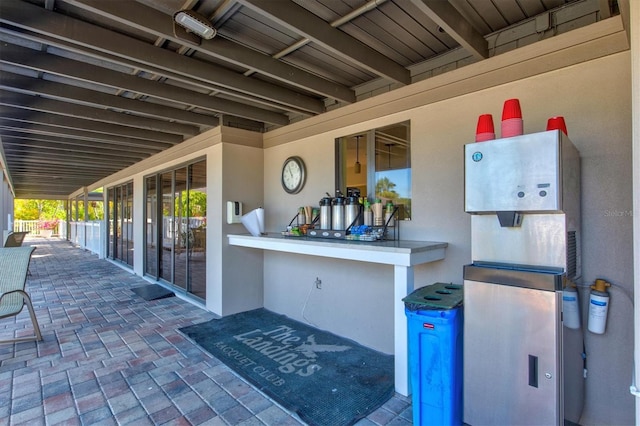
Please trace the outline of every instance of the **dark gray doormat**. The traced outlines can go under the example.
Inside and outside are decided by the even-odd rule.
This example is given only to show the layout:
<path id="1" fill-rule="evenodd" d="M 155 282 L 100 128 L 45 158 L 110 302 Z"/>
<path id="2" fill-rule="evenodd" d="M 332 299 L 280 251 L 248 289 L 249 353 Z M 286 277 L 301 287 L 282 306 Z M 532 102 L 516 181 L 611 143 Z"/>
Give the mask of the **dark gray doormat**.
<path id="1" fill-rule="evenodd" d="M 151 284 L 149 285 L 141 286 L 130 289 L 139 296 L 148 301 L 160 299 L 175 296 L 173 292 L 159 285 L 155 284 Z"/>
<path id="2" fill-rule="evenodd" d="M 179 330 L 287 409 L 298 414 L 301 419 L 311 425 L 349 425 L 366 416 L 387 401 L 394 393 L 394 356 L 374 351 L 352 341 L 312 327 L 264 309 L 258 309 L 182 328 Z"/>

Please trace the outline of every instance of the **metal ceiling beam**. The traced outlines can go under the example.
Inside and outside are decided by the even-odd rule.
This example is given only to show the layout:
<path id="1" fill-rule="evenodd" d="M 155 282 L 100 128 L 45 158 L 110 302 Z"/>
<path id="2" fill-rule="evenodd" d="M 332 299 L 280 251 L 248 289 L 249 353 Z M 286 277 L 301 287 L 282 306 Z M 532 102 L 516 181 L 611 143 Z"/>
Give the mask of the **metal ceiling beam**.
<path id="1" fill-rule="evenodd" d="M 210 116 L 142 101 L 104 93 L 60 83 L 3 72 L 0 76 L 0 88 L 28 94 L 43 95 L 56 99 L 68 101 L 100 108 L 110 108 L 150 118 L 163 119 L 185 123 L 214 127 L 218 125 L 219 121 L 217 117 Z"/>
<path id="2" fill-rule="evenodd" d="M 199 45 L 194 45 L 174 35 L 172 17 L 154 9 L 137 2 L 129 2 L 125 7 L 119 2 L 96 0 L 68 0 L 64 2 L 102 16 L 173 42 L 181 44 L 191 49 L 238 66 L 244 67 L 287 84 L 293 85 L 299 88 L 348 103 L 356 102 L 356 96 L 354 91 L 346 86 L 335 83 L 305 71 L 221 37 L 216 37 L 210 40 L 203 39 Z"/>
<path id="3" fill-rule="evenodd" d="M 28 172 L 22 171 L 18 173 L 22 184 L 40 184 L 44 185 L 48 183 L 59 182 L 64 182 L 75 185 L 73 189 L 74 190 L 83 185 L 79 185 L 78 182 L 83 183 L 93 183 L 89 181 L 92 179 L 99 178 L 101 173 L 91 174 L 90 172 L 86 177 L 84 168 L 80 168 L 77 170 L 69 170 L 60 168 L 56 169 L 52 169 L 49 165 L 45 167 L 30 167 Z"/>
<path id="4" fill-rule="evenodd" d="M 13 149 L 21 148 L 28 149 L 33 148 L 54 153 L 60 152 L 71 153 L 82 153 L 96 155 L 100 155 L 101 160 L 103 155 L 130 160 L 131 159 L 138 161 L 148 157 L 148 155 L 139 153 L 136 154 L 122 150 L 116 150 L 107 148 L 91 146 L 86 144 L 79 146 L 75 146 L 59 144 L 55 144 L 35 139 L 15 138 L 3 136 L 3 145 L 5 148 L 9 147 Z"/>
<path id="5" fill-rule="evenodd" d="M 5 150 L 8 156 L 14 155 L 32 160 L 38 160 L 47 161 L 53 163 L 59 163 L 74 164 L 80 161 L 96 161 L 96 155 L 84 153 L 64 152 L 56 152 L 39 148 L 31 149 L 27 149 L 23 146 L 18 147 L 9 144 L 5 146 Z M 119 157 L 102 154 L 99 158 L 101 163 L 105 166 L 113 166 L 115 170 L 119 170 L 124 167 L 132 165 L 139 160 L 133 159 L 127 159 Z"/>
<path id="6" fill-rule="evenodd" d="M 56 176 L 60 176 L 61 173 L 54 175 L 41 175 L 35 174 L 37 179 L 27 179 L 28 175 L 20 179 L 20 184 L 22 188 L 29 187 L 34 187 L 34 189 L 43 190 L 43 187 L 51 186 L 66 185 L 73 185 L 73 189 L 65 194 L 65 196 L 82 186 L 87 186 L 83 185 L 78 186 L 78 178 L 71 177 L 69 178 L 56 178 Z M 29 176 L 35 175 L 31 172 L 30 172 Z M 81 174 L 76 174 L 79 176 Z"/>
<path id="7" fill-rule="evenodd" d="M 45 98 L 38 96 L 21 94 L 5 90 L 0 89 L 0 105 L 3 105 L 15 108 L 61 115 L 93 121 L 115 124 L 128 127 L 134 127 L 139 129 L 162 132 L 186 136 L 193 136 L 199 134 L 199 129 L 193 126 L 141 117 L 131 115 L 92 107 L 83 106 L 67 102 Z"/>
<path id="8" fill-rule="evenodd" d="M 50 179 L 44 182 L 30 181 L 21 180 L 20 189 L 24 191 L 25 190 L 44 192 L 49 188 L 53 188 L 57 194 L 65 196 L 81 187 L 86 185 L 84 180 L 79 182 L 76 180 Z M 69 192 L 63 192 L 62 187 L 67 187 L 70 189 L 63 190 Z M 29 197 L 32 198 L 41 198 L 39 197 Z"/>
<path id="9" fill-rule="evenodd" d="M 0 9 L 0 21 L 13 26 L 63 40 L 86 48 L 80 52 L 99 59 L 100 55 L 94 52 L 103 52 L 121 58 L 120 64 L 177 79 L 182 76 L 187 78 L 182 80 L 188 84 L 191 78 L 212 85 L 218 90 L 233 96 L 245 96 L 245 100 L 252 101 L 257 97 L 272 103 L 291 107 L 298 111 L 305 111 L 316 114 L 324 112 L 324 104 L 318 99 L 312 98 L 282 87 L 242 75 L 223 67 L 180 55 L 128 36 L 57 13 L 50 12 L 43 8 L 18 0 L 3 0 Z M 94 51 L 90 52 L 85 49 L 90 49 Z"/>
<path id="10" fill-rule="evenodd" d="M 170 101 L 245 118 L 257 121 L 280 125 L 290 124 L 287 116 L 230 100 L 213 97 L 203 94 L 187 91 L 182 88 L 147 79 L 110 70 L 105 68 L 10 44 L 2 45 L 2 55 L 0 55 L 0 62 L 27 68 L 79 80 L 86 82 L 137 93 Z"/>
<path id="11" fill-rule="evenodd" d="M 66 168 L 71 167 L 85 166 L 92 169 L 96 172 L 100 171 L 103 173 L 113 173 L 125 167 L 121 165 L 97 164 L 95 158 L 84 160 L 60 161 L 64 159 L 40 158 L 30 158 L 22 154 L 13 155 L 7 155 L 7 161 L 16 165 L 34 164 L 47 165 L 66 165 Z"/>
<path id="12" fill-rule="evenodd" d="M 5 120 L 9 120 L 46 125 L 79 130 L 90 129 L 92 132 L 137 139 L 175 144 L 182 142 L 182 136 L 161 132 L 137 129 L 133 127 L 116 125 L 102 122 L 98 122 L 59 115 L 43 113 L 35 111 L 27 111 L 4 106 L 0 106 L 0 116 Z"/>
<path id="13" fill-rule="evenodd" d="M 145 158 L 160 151 L 159 149 L 117 145 L 109 143 L 63 137 L 52 136 L 34 133 L 21 132 L 0 128 L 0 135 L 3 141 L 25 141 L 25 143 L 41 143 L 45 146 L 55 146 L 66 147 L 71 150 L 102 150 L 105 152 L 111 152 L 115 153 L 122 152 L 128 155 L 137 156 Z"/>
<path id="14" fill-rule="evenodd" d="M 172 146 L 171 144 L 145 140 L 135 139 L 119 136 L 97 133 L 87 130 L 79 130 L 47 125 L 38 124 L 9 120 L 5 120 L 0 117 L 0 129 L 45 135 L 83 140 L 116 145 L 147 148 L 155 148 L 159 151 L 166 149 Z"/>
<path id="15" fill-rule="evenodd" d="M 600 13 L 600 19 L 606 19 L 610 17 L 611 17 L 611 11 L 610 4 L 609 0 L 598 0 Z"/>
<path id="16" fill-rule="evenodd" d="M 488 58 L 489 54 L 488 44 L 484 37 L 476 31 L 470 23 L 447 1 L 437 0 L 409 0 L 420 10 L 443 29 L 464 48 L 477 59 L 484 59 Z"/>
<path id="17" fill-rule="evenodd" d="M 342 31 L 333 27 L 328 23 L 300 6 L 292 2 L 283 7 L 281 3 L 270 0 L 238 0 L 241 4 L 270 19 L 290 30 L 301 34 L 312 41 L 351 63 L 355 63 L 375 74 L 405 85 L 412 83 L 410 73 L 407 69 L 359 41 L 352 38 Z"/>
<path id="18" fill-rule="evenodd" d="M 69 168 L 66 166 L 61 166 L 47 165 L 45 166 L 30 166 L 27 168 L 23 166 L 17 166 L 15 169 L 17 170 L 17 174 L 21 176 L 21 181 L 26 183 L 37 182 L 43 178 L 50 178 L 42 183 L 46 183 L 55 180 L 53 179 L 71 182 L 82 182 L 99 177 L 104 173 L 101 171 L 93 171 L 88 167 Z M 77 185 L 74 191 L 78 187 L 84 185 Z"/>

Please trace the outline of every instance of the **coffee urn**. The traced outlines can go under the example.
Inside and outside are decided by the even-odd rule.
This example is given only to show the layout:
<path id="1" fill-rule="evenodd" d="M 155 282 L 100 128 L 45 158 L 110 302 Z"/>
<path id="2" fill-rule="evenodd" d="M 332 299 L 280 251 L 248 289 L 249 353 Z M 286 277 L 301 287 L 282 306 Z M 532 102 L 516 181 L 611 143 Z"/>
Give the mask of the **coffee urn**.
<path id="1" fill-rule="evenodd" d="M 360 213 L 360 205 L 358 197 L 352 196 L 346 197 L 345 214 L 345 218 L 344 223 L 346 229 L 352 225 L 359 225 L 361 220 Z"/>
<path id="2" fill-rule="evenodd" d="M 332 225 L 332 197 L 324 197 L 319 201 L 320 209 L 320 229 L 331 229 Z"/>
<path id="3" fill-rule="evenodd" d="M 345 230 L 345 199 L 343 196 L 339 195 L 333 199 L 332 218 L 332 230 Z"/>

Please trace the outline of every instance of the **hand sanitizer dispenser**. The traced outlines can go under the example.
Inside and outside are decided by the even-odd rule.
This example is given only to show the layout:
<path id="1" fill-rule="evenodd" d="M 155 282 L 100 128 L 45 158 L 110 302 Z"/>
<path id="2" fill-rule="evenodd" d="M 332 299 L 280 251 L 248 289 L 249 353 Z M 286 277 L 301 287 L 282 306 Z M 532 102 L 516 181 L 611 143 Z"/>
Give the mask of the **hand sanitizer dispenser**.
<path id="1" fill-rule="evenodd" d="M 227 201 L 227 223 L 229 224 L 242 223 L 241 218 L 243 214 L 242 211 L 242 202 L 236 201 Z"/>

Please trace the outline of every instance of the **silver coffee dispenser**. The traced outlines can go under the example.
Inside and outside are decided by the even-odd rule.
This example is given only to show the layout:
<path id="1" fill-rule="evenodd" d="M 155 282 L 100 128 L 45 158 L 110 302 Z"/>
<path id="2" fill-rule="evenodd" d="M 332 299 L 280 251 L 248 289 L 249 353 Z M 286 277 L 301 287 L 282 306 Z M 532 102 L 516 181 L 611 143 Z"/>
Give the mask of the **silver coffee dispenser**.
<path id="1" fill-rule="evenodd" d="M 357 226 L 357 225 L 361 224 L 362 218 L 360 213 L 361 205 L 358 197 L 354 196 L 349 196 L 346 198 L 345 211 L 345 219 L 344 224 L 346 228 L 347 228 L 353 225 Z"/>
<path id="2" fill-rule="evenodd" d="M 326 230 L 330 230 L 332 226 L 332 197 L 324 197 L 319 201 L 320 209 L 320 229 Z"/>
<path id="3" fill-rule="evenodd" d="M 333 199 L 332 216 L 332 230 L 345 230 L 345 199 L 342 195 L 338 195 Z"/>

